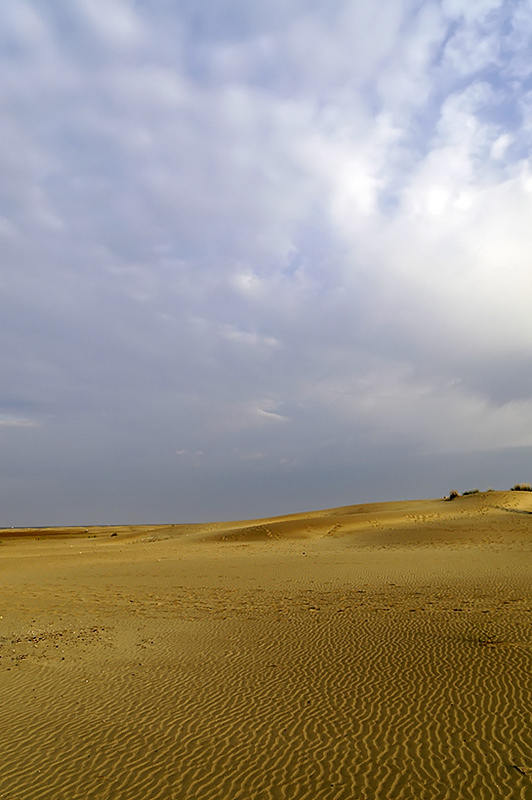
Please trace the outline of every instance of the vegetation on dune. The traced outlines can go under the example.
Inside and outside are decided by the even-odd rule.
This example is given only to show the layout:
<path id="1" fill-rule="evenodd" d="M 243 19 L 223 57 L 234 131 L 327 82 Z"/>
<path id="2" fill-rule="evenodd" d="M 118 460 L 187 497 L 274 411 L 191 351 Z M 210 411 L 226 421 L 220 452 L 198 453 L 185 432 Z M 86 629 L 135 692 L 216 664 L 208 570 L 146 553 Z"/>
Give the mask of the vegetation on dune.
<path id="1" fill-rule="evenodd" d="M 532 492 L 532 486 L 527 483 L 514 484 L 509 491 L 521 491 Z M 453 489 L 449 494 L 449 496 L 444 498 L 446 500 L 453 500 L 458 497 L 460 497 L 460 493 L 456 490 Z M 481 493 L 479 489 L 475 488 L 476 489 L 470 489 L 463 492 L 461 496 L 467 496 Z M 495 490 L 491 487 L 486 490 L 487 493 L 493 492 Z"/>

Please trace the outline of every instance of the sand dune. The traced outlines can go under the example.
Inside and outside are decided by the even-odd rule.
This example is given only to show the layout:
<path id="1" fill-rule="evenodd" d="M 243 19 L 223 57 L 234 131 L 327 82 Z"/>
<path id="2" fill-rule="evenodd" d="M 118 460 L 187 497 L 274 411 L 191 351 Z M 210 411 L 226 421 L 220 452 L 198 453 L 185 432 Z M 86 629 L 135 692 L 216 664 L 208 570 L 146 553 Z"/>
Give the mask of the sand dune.
<path id="1" fill-rule="evenodd" d="M 203 525 L 0 531 L 0 799 L 103 800 L 209 799 L 454 800 L 532 797 L 532 660 L 530 558 L 532 535 L 532 494 L 521 492 L 491 492 L 456 499 L 360 505 L 269 519 Z"/>

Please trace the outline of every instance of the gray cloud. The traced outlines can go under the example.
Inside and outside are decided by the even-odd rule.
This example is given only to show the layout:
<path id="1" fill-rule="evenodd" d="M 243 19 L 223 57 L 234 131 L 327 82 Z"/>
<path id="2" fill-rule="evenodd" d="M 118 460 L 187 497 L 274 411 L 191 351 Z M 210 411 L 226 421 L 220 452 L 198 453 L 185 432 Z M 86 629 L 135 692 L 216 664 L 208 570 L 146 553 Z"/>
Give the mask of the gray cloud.
<path id="1" fill-rule="evenodd" d="M 342 0 L 331 4 L 271 3 L 267 12 L 235 0 L 207 13 L 197 3 L 131 2 L 5 0 L 0 11 L 0 59 L 2 65 L 0 155 L 1 352 L 0 445 L 4 465 L 0 483 L 7 524 L 102 521 L 123 517 L 174 521 L 284 511 L 296 507 L 378 498 L 371 487 L 379 467 L 389 478 L 381 497 L 448 491 L 436 484 L 453 468 L 452 453 L 484 452 L 503 483 L 528 477 L 508 474 L 508 448 L 530 445 L 532 329 L 529 324 L 531 172 L 528 158 L 531 126 L 528 55 L 532 21 L 525 3 L 447 1 L 418 3 L 384 1 L 376 8 Z M 400 465 L 401 478 L 392 479 L 385 463 Z M 421 480 L 418 458 L 433 466 Z"/>

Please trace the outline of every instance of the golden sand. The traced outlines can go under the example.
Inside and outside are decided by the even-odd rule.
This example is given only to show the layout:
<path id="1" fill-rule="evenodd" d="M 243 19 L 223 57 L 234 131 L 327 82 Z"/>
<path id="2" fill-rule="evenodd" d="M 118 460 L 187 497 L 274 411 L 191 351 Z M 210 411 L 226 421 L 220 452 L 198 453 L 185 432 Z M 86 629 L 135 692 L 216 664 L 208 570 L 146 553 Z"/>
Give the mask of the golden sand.
<path id="1" fill-rule="evenodd" d="M 493 492 L 454 499 L 355 506 L 267 520 L 209 525 L 0 531 L 0 799 L 5 800 L 238 800 L 471 800 L 532 797 L 531 494 Z"/>

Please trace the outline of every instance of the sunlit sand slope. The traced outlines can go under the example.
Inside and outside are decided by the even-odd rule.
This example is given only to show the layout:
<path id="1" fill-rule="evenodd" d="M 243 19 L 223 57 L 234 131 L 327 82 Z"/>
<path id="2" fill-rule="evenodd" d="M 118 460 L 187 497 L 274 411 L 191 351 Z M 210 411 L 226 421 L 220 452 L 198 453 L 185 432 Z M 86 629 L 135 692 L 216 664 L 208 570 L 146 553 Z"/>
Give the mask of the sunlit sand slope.
<path id="1" fill-rule="evenodd" d="M 532 499 L 521 493 L 492 493 L 453 500 L 357 506 L 267 520 L 199 526 L 95 529 L 55 532 L 0 532 L 0 799 L 115 800 L 223 798 L 356 800 L 532 798 L 532 664 L 530 555 Z"/>

